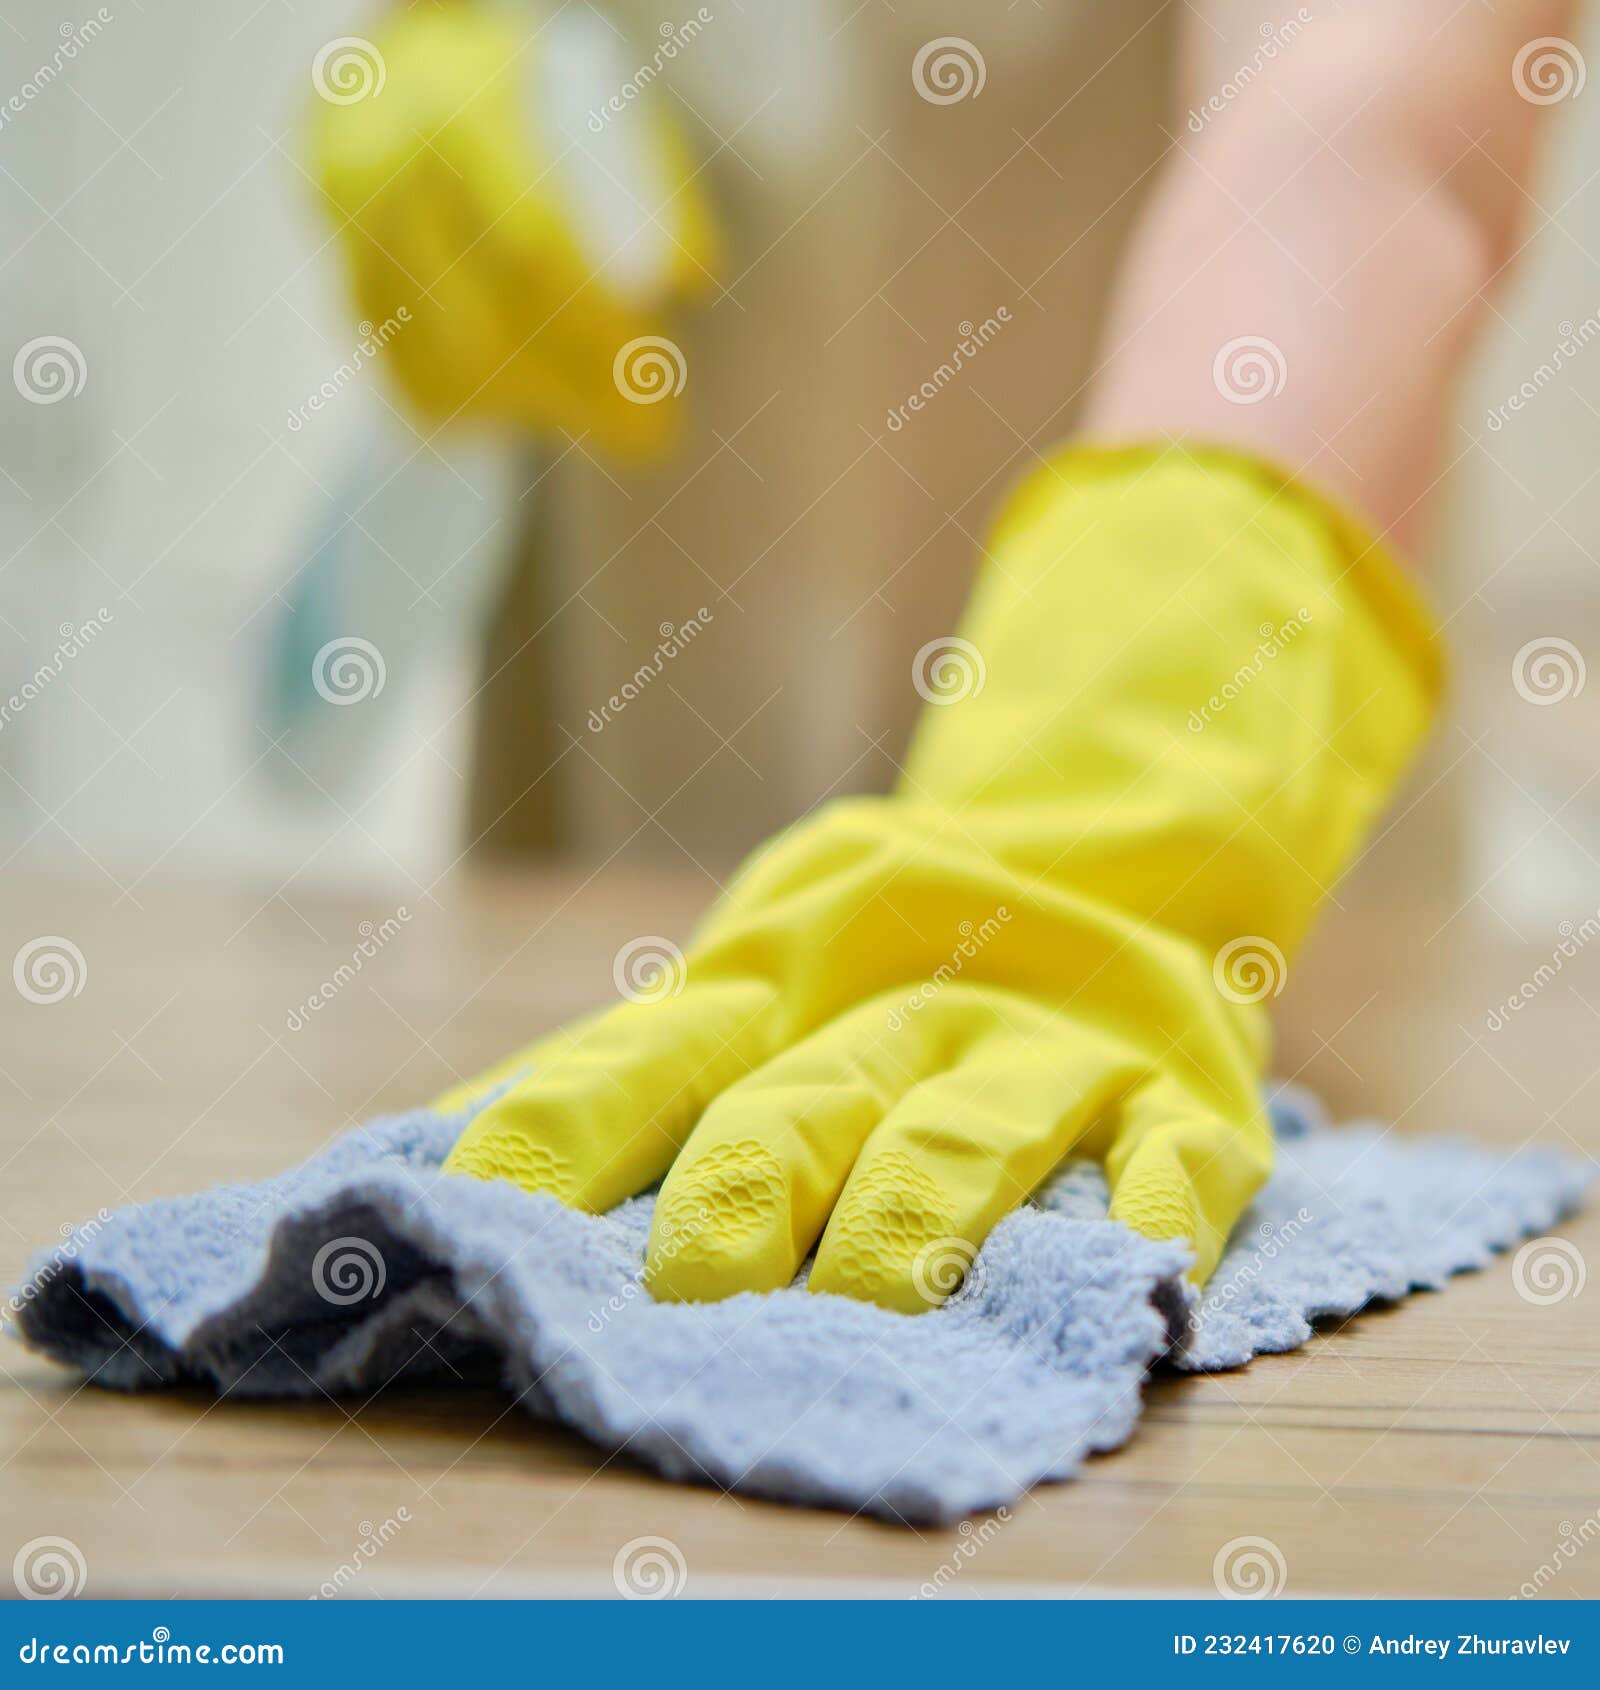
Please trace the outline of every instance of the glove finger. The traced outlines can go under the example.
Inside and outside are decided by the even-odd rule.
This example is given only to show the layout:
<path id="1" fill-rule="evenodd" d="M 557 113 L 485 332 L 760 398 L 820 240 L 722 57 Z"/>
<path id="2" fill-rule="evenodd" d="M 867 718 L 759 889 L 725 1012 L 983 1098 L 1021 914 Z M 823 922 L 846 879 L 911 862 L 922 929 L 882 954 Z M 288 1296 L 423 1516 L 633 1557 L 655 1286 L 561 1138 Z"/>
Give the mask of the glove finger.
<path id="1" fill-rule="evenodd" d="M 862 1150 L 823 1237 L 809 1282 L 811 1290 L 844 1294 L 905 1313 L 924 1313 L 955 1291 L 992 1227 L 1033 1192 L 1061 1159 L 1138 1080 L 1144 1068 L 1138 1056 L 1104 1042 L 1071 1036 L 1054 1015 L 1043 1032 L 1021 1027 L 986 1041 L 948 1071 L 915 1088 L 888 1114 Z"/>
<path id="2" fill-rule="evenodd" d="M 508 354 L 500 301 L 482 273 L 480 261 L 482 225 L 462 208 L 459 184 L 432 155 L 422 151 L 384 195 L 382 214 L 375 220 L 383 246 L 370 255 L 374 270 L 386 259 L 411 279 L 410 319 L 387 346 L 405 375 L 408 393 L 434 420 L 447 421 L 461 408 L 486 409 L 495 371 Z M 399 288 L 402 278 L 398 275 L 386 279 L 390 288 Z"/>
<path id="3" fill-rule="evenodd" d="M 528 1191 L 548 1191 L 567 1204 L 600 1213 L 660 1179 L 708 1102 L 767 1056 L 776 994 L 769 982 L 747 978 L 694 984 L 658 1001 L 625 1003 L 531 1048 L 534 1071 L 472 1120 L 444 1163 L 446 1171 L 510 1180 Z"/>
<path id="4" fill-rule="evenodd" d="M 424 236 L 438 218 L 431 179 L 422 167 L 428 150 L 419 133 L 423 120 L 403 85 L 388 92 L 401 98 L 375 129 L 376 114 L 363 107 L 341 112 L 329 121 L 361 125 L 323 143 L 319 174 L 321 188 L 336 224 L 334 236 L 344 251 L 356 309 L 377 330 L 392 322 L 405 325 L 384 355 L 404 389 L 421 408 L 438 409 L 431 395 L 449 362 L 438 347 L 441 311 L 428 292 L 443 265 L 424 248 Z"/>
<path id="5" fill-rule="evenodd" d="M 452 343 L 451 319 L 468 311 L 469 303 L 450 299 L 439 283 L 450 262 L 437 235 L 437 195 L 420 157 L 414 156 L 380 182 L 366 179 L 323 187 L 340 222 L 335 234 L 345 254 L 355 308 L 383 345 L 382 362 L 411 403 L 425 415 L 437 418 L 446 408 L 446 397 L 460 389 L 460 354 Z"/>
<path id="6" fill-rule="evenodd" d="M 538 184 L 528 183 L 524 199 L 493 215 L 472 196 L 470 180 L 456 181 L 434 160 L 422 164 L 433 178 L 426 201 L 438 213 L 410 231 L 420 271 L 433 282 L 422 313 L 432 318 L 438 352 L 431 362 L 430 387 L 446 397 L 437 410 L 506 419 L 540 430 L 595 431 L 606 444 L 660 445 L 667 437 L 670 407 L 631 402 L 614 377 L 613 358 L 640 325 L 615 302 L 600 275 L 586 270 L 571 231 L 540 203 Z"/>
<path id="7" fill-rule="evenodd" d="M 571 158 L 544 166 L 502 211 L 491 203 L 474 205 L 483 232 L 466 259 L 481 287 L 485 319 L 498 321 L 499 354 L 489 387 L 497 412 L 514 415 L 535 426 L 592 434 L 609 449 L 652 451 L 664 446 L 675 428 L 675 405 L 638 402 L 655 390 L 645 384 L 660 376 L 674 393 L 682 368 L 674 343 L 659 336 L 663 365 L 618 371 L 617 357 L 632 340 L 661 325 L 660 311 L 619 293 L 611 259 L 586 250 L 577 226 L 559 204 L 558 173 L 571 174 Z M 465 194 L 476 187 L 469 172 Z"/>
<path id="8" fill-rule="evenodd" d="M 931 1016 L 896 1034 L 889 1026 L 893 1002 L 880 998 L 851 1011 L 777 1056 L 720 1095 L 708 1108 L 667 1176 L 656 1208 L 647 1260 L 646 1287 L 659 1300 L 713 1301 L 745 1291 L 779 1289 L 790 1284 L 827 1220 L 861 1145 L 894 1102 L 950 1060 L 949 1015 Z"/>
<path id="9" fill-rule="evenodd" d="M 1241 1125 L 1229 1120 L 1191 1096 L 1181 1084 L 1161 1076 L 1141 1087 L 1127 1102 L 1105 1165 L 1112 1188 L 1110 1215 L 1151 1239 L 1186 1238 L 1194 1243 L 1196 1258 L 1190 1277 L 1202 1285 L 1214 1270 L 1234 1224 L 1269 1174 L 1273 1150 L 1270 1119 L 1263 1103 Z"/>

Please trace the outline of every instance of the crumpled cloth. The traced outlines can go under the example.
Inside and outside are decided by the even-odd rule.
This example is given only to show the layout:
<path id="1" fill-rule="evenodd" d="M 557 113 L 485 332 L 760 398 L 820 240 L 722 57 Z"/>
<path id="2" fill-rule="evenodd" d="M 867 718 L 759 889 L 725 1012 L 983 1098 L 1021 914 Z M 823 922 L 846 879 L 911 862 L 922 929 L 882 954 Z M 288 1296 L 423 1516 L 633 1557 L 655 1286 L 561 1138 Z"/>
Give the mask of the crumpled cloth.
<path id="1" fill-rule="evenodd" d="M 1443 1284 L 1530 1233 L 1543 1232 L 1581 1201 L 1590 1172 L 1579 1159 L 1537 1150 L 1508 1155 L 1446 1139 L 1403 1139 L 1374 1126 L 1328 1127 L 1305 1096 L 1283 1093 L 1275 1106 L 1279 1161 L 1198 1304 L 1187 1287 L 1185 1246 L 1146 1240 L 1106 1217 L 1106 1184 L 1093 1164 L 1069 1163 L 988 1238 L 960 1291 L 938 1310 L 913 1318 L 802 1288 L 697 1306 L 654 1304 L 639 1283 L 653 1197 L 636 1198 L 601 1218 L 577 1213 L 542 1195 L 436 1171 L 464 1122 L 420 1111 L 361 1127 L 278 1179 L 127 1207 L 82 1228 L 36 1263 L 10 1305 L 25 1342 L 106 1386 L 131 1390 L 188 1381 L 255 1396 L 371 1393 L 391 1383 L 498 1375 L 524 1406 L 677 1479 L 708 1481 L 735 1491 L 933 1525 L 1012 1502 L 1032 1484 L 1070 1478 L 1090 1454 L 1122 1445 L 1136 1428 L 1142 1379 L 1158 1363 L 1188 1371 L 1226 1368 L 1304 1343 L 1315 1320 Z"/>

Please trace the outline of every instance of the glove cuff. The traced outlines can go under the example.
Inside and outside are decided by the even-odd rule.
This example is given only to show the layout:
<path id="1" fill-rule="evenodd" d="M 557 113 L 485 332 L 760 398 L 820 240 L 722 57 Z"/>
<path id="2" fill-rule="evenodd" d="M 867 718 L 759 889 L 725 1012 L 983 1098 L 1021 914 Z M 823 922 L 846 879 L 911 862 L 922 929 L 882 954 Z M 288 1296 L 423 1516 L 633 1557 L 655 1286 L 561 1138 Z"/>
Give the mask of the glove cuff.
<path id="1" fill-rule="evenodd" d="M 901 792 L 971 815 L 1003 816 L 1033 872 L 1059 877 L 1213 946 L 1247 933 L 1290 947 L 1386 805 L 1431 724 L 1443 683 L 1442 647 L 1419 592 L 1385 546 L 1348 512 L 1283 471 L 1227 448 L 1164 444 L 1122 448 L 1068 447 L 1042 462 L 1004 506 L 962 635 L 969 672 L 948 707 L 927 709 L 907 761 Z"/>

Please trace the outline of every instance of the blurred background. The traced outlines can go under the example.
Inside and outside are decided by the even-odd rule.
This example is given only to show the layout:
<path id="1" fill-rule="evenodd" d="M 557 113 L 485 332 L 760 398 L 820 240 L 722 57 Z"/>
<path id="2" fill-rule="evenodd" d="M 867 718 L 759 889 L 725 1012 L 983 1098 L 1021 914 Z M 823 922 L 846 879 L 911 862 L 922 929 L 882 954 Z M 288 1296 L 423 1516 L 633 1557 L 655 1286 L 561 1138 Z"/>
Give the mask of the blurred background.
<path id="1" fill-rule="evenodd" d="M 378 45 L 396 8 L 291 4 L 88 8 L 25 0 L 0 22 L 0 211 L 7 233 L 0 302 L 13 378 L 0 388 L 0 845 L 9 869 L 46 868 L 124 899 L 171 881 L 243 883 L 281 901 L 342 888 L 421 902 L 464 857 L 667 864 L 709 887 L 744 850 L 824 796 L 887 786 L 917 705 L 913 656 L 955 626 L 985 529 L 1006 486 L 1071 425 L 1121 244 L 1168 143 L 1171 9 L 1155 0 L 1012 6 L 819 0 L 689 6 L 507 3 L 530 120 L 556 128 L 543 160 L 572 219 L 621 213 L 595 237 L 668 355 L 667 386 L 636 409 L 672 422 L 642 446 L 555 409 L 542 427 L 412 402 L 394 361 L 426 340 L 426 297 L 400 320 L 365 316 L 317 128 L 335 114 L 403 111 Z M 1423 867 L 1431 898 L 1527 940 L 1594 907 L 1593 688 L 1540 708 L 1516 684 L 1517 653 L 1557 635 L 1581 658 L 1600 614 L 1600 353 L 1586 343 L 1600 328 L 1600 101 L 1566 101 L 1523 262 L 1461 404 L 1431 584 L 1458 653 L 1455 710 L 1414 793 L 1360 873 L 1375 899 L 1408 898 Z M 622 178 L 667 133 L 708 227 L 688 234 Z M 441 156 L 446 197 L 471 185 Z"/>

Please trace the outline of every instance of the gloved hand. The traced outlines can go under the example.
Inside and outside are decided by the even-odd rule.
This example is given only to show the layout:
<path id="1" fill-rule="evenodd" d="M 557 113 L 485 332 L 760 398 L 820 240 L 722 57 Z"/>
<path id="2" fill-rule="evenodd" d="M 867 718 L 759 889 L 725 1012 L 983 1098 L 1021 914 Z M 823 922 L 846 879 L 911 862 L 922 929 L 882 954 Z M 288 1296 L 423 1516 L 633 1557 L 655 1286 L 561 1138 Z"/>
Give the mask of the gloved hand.
<path id="1" fill-rule="evenodd" d="M 932 666 L 930 704 L 894 795 L 831 804 L 756 853 L 690 946 L 681 979 L 540 1042 L 442 1104 L 530 1070 L 470 1123 L 445 1165 L 603 1211 L 665 1175 L 648 1250 L 647 1285 L 657 1298 L 706 1299 L 785 1286 L 815 1246 L 811 1285 L 915 1313 L 943 1299 L 986 1234 L 1072 1150 L 1105 1159 L 1115 1216 L 1147 1236 L 1190 1238 L 1202 1282 L 1272 1160 L 1260 1090 L 1268 1042 L 1264 1005 L 1319 902 L 1377 816 L 1428 725 L 1439 677 L 1428 621 L 1395 565 L 1337 512 L 1270 470 L 1223 452 L 1066 450 L 1025 482 L 1000 522 L 961 641 Z"/>
<path id="2" fill-rule="evenodd" d="M 325 96 L 312 102 L 313 165 L 343 244 L 358 312 L 378 331 L 388 363 L 410 403 L 433 423 L 464 417 L 591 435 L 613 452 L 656 450 L 670 434 L 673 406 L 656 402 L 682 384 L 676 344 L 660 341 L 666 310 L 709 285 L 715 240 L 699 181 L 661 98 L 633 81 L 637 68 L 611 30 L 583 7 L 546 17 L 535 8 L 462 0 L 456 5 L 400 8 L 374 31 L 369 47 L 354 42 L 321 67 Z"/>

